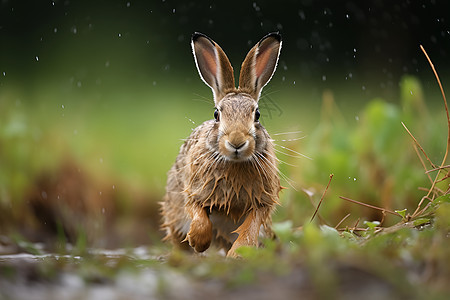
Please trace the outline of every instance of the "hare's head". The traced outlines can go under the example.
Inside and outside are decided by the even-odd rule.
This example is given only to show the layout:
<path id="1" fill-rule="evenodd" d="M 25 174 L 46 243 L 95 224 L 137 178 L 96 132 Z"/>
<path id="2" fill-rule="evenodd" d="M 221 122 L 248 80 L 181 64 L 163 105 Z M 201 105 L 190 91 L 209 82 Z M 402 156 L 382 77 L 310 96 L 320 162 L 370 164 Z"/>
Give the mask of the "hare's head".
<path id="1" fill-rule="evenodd" d="M 226 55 L 218 44 L 203 34 L 195 33 L 192 37 L 192 47 L 195 60 L 201 79 L 212 89 L 214 96 L 215 110 L 214 114 L 215 122 L 214 127 L 207 138 L 210 148 L 219 152 L 221 156 L 230 161 L 242 161 L 250 159 L 256 153 L 262 153 L 269 141 L 269 136 L 259 121 L 258 101 L 262 89 L 271 78 L 276 68 L 281 46 L 281 36 L 277 33 L 271 33 L 264 37 L 250 50 L 241 66 L 238 89 L 235 87 L 233 69 Z"/>

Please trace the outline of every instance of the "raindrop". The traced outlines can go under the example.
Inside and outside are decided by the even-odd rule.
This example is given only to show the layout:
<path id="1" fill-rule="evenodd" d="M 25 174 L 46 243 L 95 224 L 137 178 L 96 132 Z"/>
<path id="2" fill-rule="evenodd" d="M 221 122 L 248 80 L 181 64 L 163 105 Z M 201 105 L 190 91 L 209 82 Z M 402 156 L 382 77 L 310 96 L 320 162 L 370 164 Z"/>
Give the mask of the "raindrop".
<path id="1" fill-rule="evenodd" d="M 348 76 L 350 79 L 354 76 L 353 75 L 352 73 L 349 73 Z"/>
<path id="2" fill-rule="evenodd" d="M 354 47 L 353 52 L 356 53 L 357 51 L 356 47 L 355 49 Z"/>
<path id="3" fill-rule="evenodd" d="M 112 185 L 112 189 L 115 190 L 115 185 Z"/>
<path id="4" fill-rule="evenodd" d="M 118 37 L 121 37 L 122 36 L 121 33 L 118 33 Z"/>
<path id="5" fill-rule="evenodd" d="M 323 81 L 326 81 L 326 75 L 323 75 L 322 78 Z"/>
<path id="6" fill-rule="evenodd" d="M 186 116 L 185 118 L 189 120 L 187 121 L 189 121 L 193 124 L 195 125 L 195 122 L 191 119 Z"/>
<path id="7" fill-rule="evenodd" d="M 285 77 L 284 75 L 282 78 L 283 83 L 284 82 L 286 78 Z"/>
<path id="8" fill-rule="evenodd" d="M 157 82 L 155 81 L 153 81 L 152 85 L 153 83 L 153 86 L 156 86 Z"/>
<path id="9" fill-rule="evenodd" d="M 74 26 L 71 28 L 71 32 L 74 34 L 77 34 L 77 30 L 76 26 Z"/>
<path id="10" fill-rule="evenodd" d="M 41 191 L 41 195 L 44 200 L 46 200 L 48 197 L 47 192 L 45 191 Z"/>
<path id="11" fill-rule="evenodd" d="M 296 83 L 295 79 L 293 82 L 294 86 Z"/>
<path id="12" fill-rule="evenodd" d="M 54 33 L 57 33 L 58 29 L 55 27 L 53 30 Z"/>
<path id="13" fill-rule="evenodd" d="M 362 89 L 364 92 L 366 89 L 366 88 L 363 84 Z"/>
<path id="14" fill-rule="evenodd" d="M 102 191 L 99 191 L 99 195 L 102 196 Z"/>
<path id="15" fill-rule="evenodd" d="M 130 1 L 129 3 L 128 1 L 126 4 L 127 7 L 130 7 L 131 5 Z"/>
<path id="16" fill-rule="evenodd" d="M 300 10 L 298 13 L 299 17 L 303 20 L 307 19 L 306 18 L 306 16 L 304 12 L 304 11 Z"/>
<path id="17" fill-rule="evenodd" d="M 106 61 L 105 66 L 105 67 L 109 67 L 110 66 L 110 62 L 108 61 Z"/>
<path id="18" fill-rule="evenodd" d="M 6 72 L 4 70 L 3 75 L 4 76 L 6 76 Z"/>
<path id="19" fill-rule="evenodd" d="M 53 2 L 52 0 L 52 6 L 56 5 L 55 4 L 54 0 Z"/>
<path id="20" fill-rule="evenodd" d="M 37 56 L 35 56 L 36 61 L 39 61 L 39 57 Z"/>
<path id="21" fill-rule="evenodd" d="M 102 208 L 102 214 L 105 214 L 105 208 Z"/>
<path id="22" fill-rule="evenodd" d="M 175 7 L 172 11 L 174 14 L 176 11 Z"/>
<path id="23" fill-rule="evenodd" d="M 349 19 L 350 18 L 349 14 L 347 14 L 345 15 L 346 19 Z"/>
<path id="24" fill-rule="evenodd" d="M 65 108 L 64 104 L 62 104 L 61 107 L 63 110 Z"/>
<path id="25" fill-rule="evenodd" d="M 413 91 L 411 89 L 410 94 L 413 95 Z"/>
<path id="26" fill-rule="evenodd" d="M 359 121 L 359 116 L 355 116 L 355 120 L 358 121 Z"/>
<path id="27" fill-rule="evenodd" d="M 82 85 L 81 81 L 78 81 L 77 83 L 77 87 L 81 87 Z"/>

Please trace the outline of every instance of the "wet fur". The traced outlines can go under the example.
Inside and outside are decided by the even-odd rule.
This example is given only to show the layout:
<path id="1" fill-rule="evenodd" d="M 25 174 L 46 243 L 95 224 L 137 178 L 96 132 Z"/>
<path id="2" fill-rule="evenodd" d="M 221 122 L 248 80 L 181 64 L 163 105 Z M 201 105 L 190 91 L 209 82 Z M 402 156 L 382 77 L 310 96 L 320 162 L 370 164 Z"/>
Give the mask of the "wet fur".
<path id="1" fill-rule="evenodd" d="M 271 237 L 271 216 L 278 201 L 278 195 L 281 190 L 274 147 L 269 135 L 262 125 L 254 120 L 254 116 L 260 91 L 273 74 L 281 45 L 279 35 L 265 37 L 250 51 L 243 64 L 240 77 L 245 83 L 236 90 L 231 66 L 221 48 L 206 36 L 201 35 L 193 37 L 193 51 L 201 77 L 213 90 L 216 106 L 220 112 L 220 121 L 208 120 L 196 128 L 182 146 L 175 163 L 169 171 L 166 192 L 162 204 L 163 228 L 166 232 L 166 239 L 177 245 L 185 246 L 189 245 L 199 252 L 205 251 L 212 243 L 227 250 L 229 256 L 236 256 L 235 250 L 242 245 L 257 246 L 260 233 Z M 258 60 L 254 57 L 262 43 L 272 52 L 265 55 L 261 72 L 258 68 Z M 242 152 L 230 152 L 230 145 L 244 145 Z M 257 72 L 264 73 L 259 77 L 255 77 Z"/>

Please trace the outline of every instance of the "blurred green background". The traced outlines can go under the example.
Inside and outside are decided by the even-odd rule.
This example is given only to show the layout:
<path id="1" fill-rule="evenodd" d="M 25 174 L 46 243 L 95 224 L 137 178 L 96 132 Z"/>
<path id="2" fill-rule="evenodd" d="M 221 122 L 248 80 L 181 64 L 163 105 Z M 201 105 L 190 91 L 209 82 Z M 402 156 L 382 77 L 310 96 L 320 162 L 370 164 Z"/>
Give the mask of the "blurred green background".
<path id="1" fill-rule="evenodd" d="M 320 212 L 324 221 L 334 226 L 348 213 L 352 213 L 342 226 L 352 226 L 358 220 L 379 220 L 383 217 L 377 212 L 346 203 L 337 196 L 343 196 L 386 208 L 413 210 L 424 193 L 418 187 L 428 187 L 429 181 L 400 122 L 404 121 L 436 164 L 443 158 L 446 142 L 446 122 L 441 95 L 428 63 L 418 47 L 421 43 L 431 56 L 445 86 L 449 78 L 450 24 L 448 18 L 449 4 L 441 1 L 322 1 L 210 1 L 4 1 L 0 2 L 0 235 L 20 234 L 33 241 L 49 241 L 62 237 L 75 241 L 81 232 L 95 245 L 107 247 L 155 242 L 160 238 L 158 204 L 164 194 L 166 175 L 183 141 L 193 128 L 213 116 L 212 93 L 198 77 L 190 49 L 190 36 L 195 30 L 207 34 L 223 47 L 238 74 L 240 64 L 250 47 L 268 32 L 280 31 L 283 37 L 283 47 L 277 72 L 263 92 L 260 105 L 263 123 L 276 141 L 285 187 L 275 221 L 291 219 L 295 226 L 301 226 L 310 219 L 332 172 L 334 177 Z"/>

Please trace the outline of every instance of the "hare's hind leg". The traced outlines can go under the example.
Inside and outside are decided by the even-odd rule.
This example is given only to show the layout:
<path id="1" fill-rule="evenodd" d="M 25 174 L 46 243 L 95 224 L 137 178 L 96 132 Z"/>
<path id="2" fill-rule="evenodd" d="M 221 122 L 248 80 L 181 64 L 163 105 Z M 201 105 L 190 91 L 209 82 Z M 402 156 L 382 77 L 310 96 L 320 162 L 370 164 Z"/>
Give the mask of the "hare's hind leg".
<path id="1" fill-rule="evenodd" d="M 233 232 L 238 233 L 238 237 L 227 254 L 227 257 L 236 257 L 240 256 L 234 251 L 238 248 L 242 246 L 252 246 L 257 247 L 259 243 L 258 242 L 259 232 L 264 219 L 267 217 L 268 213 L 266 209 L 259 210 L 252 210 L 247 216 L 241 226 L 240 226 Z"/>
<path id="2" fill-rule="evenodd" d="M 188 207 L 187 210 L 192 219 L 190 226 L 189 232 L 187 234 L 186 239 L 189 243 L 197 252 L 202 252 L 209 248 L 212 238 L 212 224 L 204 208 L 196 206 Z"/>

